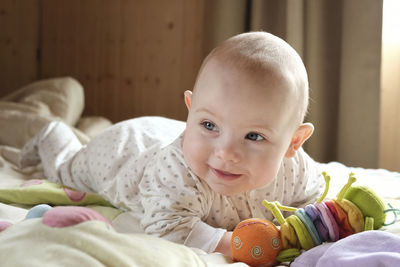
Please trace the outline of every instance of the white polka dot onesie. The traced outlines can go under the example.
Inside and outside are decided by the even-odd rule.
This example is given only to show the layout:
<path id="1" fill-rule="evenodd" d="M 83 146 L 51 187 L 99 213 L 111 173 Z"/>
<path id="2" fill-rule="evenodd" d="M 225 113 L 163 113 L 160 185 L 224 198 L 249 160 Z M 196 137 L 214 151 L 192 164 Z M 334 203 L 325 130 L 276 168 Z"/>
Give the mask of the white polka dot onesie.
<path id="1" fill-rule="evenodd" d="M 315 201 L 324 185 L 324 181 L 320 173 L 319 164 L 313 161 L 301 148 L 293 158 L 284 158 L 276 179 L 264 187 L 233 196 L 224 196 L 215 192 L 189 169 L 182 155 L 182 141 L 185 123 L 160 117 L 142 117 L 117 123 L 94 138 L 85 147 L 81 144 L 68 126 L 61 122 L 52 122 L 22 148 L 20 161 L 21 167 L 37 163 L 41 160 L 47 179 L 84 191 L 96 192 L 116 206 L 132 213 L 138 218 L 145 233 L 155 235 L 175 242 L 202 249 L 207 252 L 213 252 L 226 230 L 231 230 L 242 220 L 253 217 L 273 219 L 272 215 L 262 204 L 262 200 L 278 201 L 284 205 L 298 207 Z"/>

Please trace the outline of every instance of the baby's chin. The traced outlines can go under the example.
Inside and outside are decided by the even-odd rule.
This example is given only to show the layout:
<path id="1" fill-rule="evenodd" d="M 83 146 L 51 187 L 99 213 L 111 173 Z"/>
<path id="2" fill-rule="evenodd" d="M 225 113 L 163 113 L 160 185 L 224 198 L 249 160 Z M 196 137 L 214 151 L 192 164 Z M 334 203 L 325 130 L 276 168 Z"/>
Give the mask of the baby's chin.
<path id="1" fill-rule="evenodd" d="M 192 170 L 197 177 L 208 185 L 210 189 L 218 194 L 230 197 L 250 192 L 254 190 L 257 190 L 267 186 L 274 180 L 273 178 L 262 182 L 258 182 L 257 184 L 251 184 L 244 182 L 249 178 L 245 176 L 237 179 L 239 180 L 228 182 L 216 182 L 216 180 L 210 177 L 210 172 L 203 177 L 198 175 L 194 170 Z"/>
<path id="2" fill-rule="evenodd" d="M 233 196 L 242 194 L 247 191 L 238 190 L 240 191 L 233 191 L 229 190 L 231 191 L 223 190 L 215 190 L 213 189 L 215 192 L 221 195 L 228 197 L 233 197 Z"/>
<path id="3" fill-rule="evenodd" d="M 239 186 L 231 186 L 220 184 L 210 184 L 207 180 L 206 182 L 213 191 L 219 194 L 224 196 L 231 197 L 233 196 L 238 195 L 254 190 L 255 188 Z"/>

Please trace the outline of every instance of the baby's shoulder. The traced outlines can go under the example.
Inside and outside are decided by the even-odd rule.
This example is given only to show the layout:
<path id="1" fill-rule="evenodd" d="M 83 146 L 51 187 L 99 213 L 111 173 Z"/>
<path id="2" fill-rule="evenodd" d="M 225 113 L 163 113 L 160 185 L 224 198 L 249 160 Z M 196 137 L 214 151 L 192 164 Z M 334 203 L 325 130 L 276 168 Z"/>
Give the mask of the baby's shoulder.
<path id="1" fill-rule="evenodd" d="M 281 167 L 282 168 L 303 168 L 306 166 L 308 166 L 316 164 L 316 162 L 302 149 L 304 148 L 299 148 L 301 149 L 297 150 L 294 156 L 289 158 L 285 157 L 282 162 Z"/>
<path id="2" fill-rule="evenodd" d="M 171 163 L 180 164 L 178 165 L 188 168 L 183 155 L 182 144 L 183 133 L 181 136 L 179 136 L 174 140 L 171 143 L 162 145 L 158 147 L 157 156 L 158 160 L 167 161 Z"/>
<path id="3" fill-rule="evenodd" d="M 188 165 L 186 164 L 181 147 L 174 142 L 164 147 L 155 147 L 147 151 L 146 150 L 147 158 L 145 155 L 148 169 L 154 169 L 161 174 L 171 176 L 176 178 L 181 177 L 191 177 Z"/>

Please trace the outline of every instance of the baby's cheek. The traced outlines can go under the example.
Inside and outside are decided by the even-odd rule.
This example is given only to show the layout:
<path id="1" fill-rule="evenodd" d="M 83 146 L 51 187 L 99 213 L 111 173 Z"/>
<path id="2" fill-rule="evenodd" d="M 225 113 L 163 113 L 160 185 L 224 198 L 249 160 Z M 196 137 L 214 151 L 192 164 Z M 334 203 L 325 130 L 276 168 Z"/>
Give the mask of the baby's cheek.
<path id="1" fill-rule="evenodd" d="M 195 142 L 191 140 L 190 136 L 186 136 L 183 143 L 183 152 L 184 158 L 189 167 L 193 168 L 193 164 L 198 160 L 196 160 L 197 156 L 196 150 L 198 146 L 197 146 Z"/>
<path id="2" fill-rule="evenodd" d="M 276 176 L 277 172 L 275 164 L 271 166 L 271 165 L 266 162 L 259 162 L 261 163 L 254 165 L 253 163 L 252 168 L 252 173 L 253 179 L 256 179 L 256 182 L 258 186 L 259 187 L 263 186 L 271 182 Z"/>
<path id="3" fill-rule="evenodd" d="M 209 152 L 209 148 L 198 140 L 192 140 L 188 139 L 184 141 L 183 153 L 186 162 L 192 170 L 197 176 L 203 176 L 206 169 Z"/>

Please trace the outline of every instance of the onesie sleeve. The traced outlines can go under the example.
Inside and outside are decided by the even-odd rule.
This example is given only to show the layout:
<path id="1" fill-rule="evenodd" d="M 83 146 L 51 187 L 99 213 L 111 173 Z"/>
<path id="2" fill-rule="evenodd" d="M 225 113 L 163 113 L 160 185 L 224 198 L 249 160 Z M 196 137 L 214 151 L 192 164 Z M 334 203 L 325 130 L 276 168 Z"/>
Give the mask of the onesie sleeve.
<path id="1" fill-rule="evenodd" d="M 186 246 L 199 248 L 207 252 L 213 252 L 222 236 L 227 230 L 212 227 L 204 222 L 208 215 L 211 201 L 211 195 L 207 193 L 202 184 L 188 169 L 181 153 L 166 148 L 161 150 L 153 162 L 145 170 L 143 179 L 139 185 L 139 189 L 141 196 L 141 202 L 144 209 L 143 217 L 141 220 L 141 224 L 146 233 L 158 236 L 177 243 L 185 244 Z"/>

